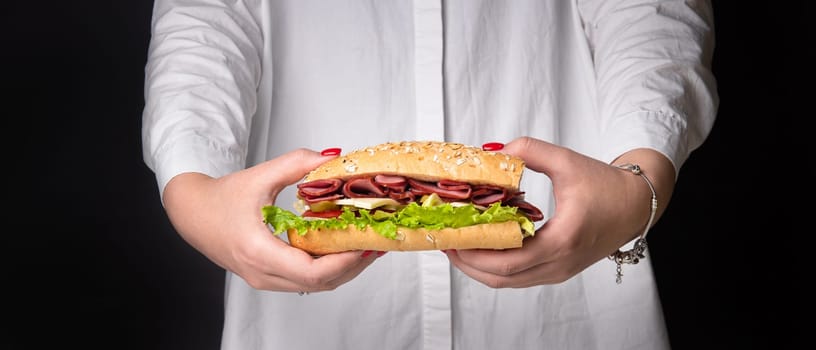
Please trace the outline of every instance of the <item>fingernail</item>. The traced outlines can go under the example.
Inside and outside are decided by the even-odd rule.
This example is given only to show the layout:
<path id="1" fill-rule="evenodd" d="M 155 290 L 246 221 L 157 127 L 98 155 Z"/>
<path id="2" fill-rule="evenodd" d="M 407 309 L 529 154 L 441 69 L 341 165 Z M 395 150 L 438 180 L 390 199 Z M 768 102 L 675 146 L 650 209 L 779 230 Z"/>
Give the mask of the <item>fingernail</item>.
<path id="1" fill-rule="evenodd" d="M 368 257 L 373 251 L 369 250 L 365 250 L 367 251 L 364 251 L 361 255 L 362 258 Z"/>
<path id="2" fill-rule="evenodd" d="M 341 148 L 328 148 L 321 151 L 321 155 L 324 156 L 335 156 L 340 155 L 341 151 Z"/>
<path id="3" fill-rule="evenodd" d="M 378 251 L 377 254 L 378 257 L 380 257 L 386 254 L 388 252 L 386 251 Z"/>
<path id="4" fill-rule="evenodd" d="M 503 149 L 504 145 L 503 143 L 497 142 L 489 142 L 482 145 L 482 149 L 485 151 L 498 151 L 502 149 Z"/>

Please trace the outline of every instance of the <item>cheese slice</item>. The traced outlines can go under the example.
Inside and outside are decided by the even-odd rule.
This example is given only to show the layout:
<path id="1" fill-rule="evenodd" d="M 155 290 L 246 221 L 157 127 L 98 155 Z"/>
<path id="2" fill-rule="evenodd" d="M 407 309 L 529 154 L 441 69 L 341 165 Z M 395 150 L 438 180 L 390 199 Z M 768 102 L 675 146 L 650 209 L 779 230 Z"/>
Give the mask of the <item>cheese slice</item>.
<path id="1" fill-rule="evenodd" d="M 342 199 L 334 200 L 334 204 L 339 205 L 352 206 L 364 209 L 372 209 L 381 207 L 385 206 L 392 207 L 397 207 L 404 206 L 399 202 L 390 198 L 346 198 Z"/>

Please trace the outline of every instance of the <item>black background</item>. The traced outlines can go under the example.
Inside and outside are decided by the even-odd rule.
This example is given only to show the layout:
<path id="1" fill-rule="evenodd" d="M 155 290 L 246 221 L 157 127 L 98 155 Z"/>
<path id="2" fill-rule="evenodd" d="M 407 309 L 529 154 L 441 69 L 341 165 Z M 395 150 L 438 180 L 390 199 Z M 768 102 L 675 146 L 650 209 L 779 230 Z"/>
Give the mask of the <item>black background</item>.
<path id="1" fill-rule="evenodd" d="M 13 1 L 2 4 L 2 108 L 4 201 L 2 244 L 2 316 L 5 327 L 0 327 L 0 349 L 39 349 L 51 344 L 88 349 L 218 349 L 222 319 L 223 271 L 190 247 L 173 231 L 160 205 L 154 178 L 141 159 L 140 133 L 144 70 L 152 1 Z M 714 0 L 717 36 L 714 65 L 721 101 L 718 119 L 707 143 L 693 153 L 683 169 L 667 212 L 650 234 L 650 247 L 674 349 L 788 349 L 802 340 L 807 316 L 802 312 L 811 274 L 804 270 L 814 228 L 801 222 L 812 221 L 814 170 L 811 126 L 815 115 L 813 105 L 814 36 L 809 19 L 814 9 L 804 1 L 756 2 Z"/>

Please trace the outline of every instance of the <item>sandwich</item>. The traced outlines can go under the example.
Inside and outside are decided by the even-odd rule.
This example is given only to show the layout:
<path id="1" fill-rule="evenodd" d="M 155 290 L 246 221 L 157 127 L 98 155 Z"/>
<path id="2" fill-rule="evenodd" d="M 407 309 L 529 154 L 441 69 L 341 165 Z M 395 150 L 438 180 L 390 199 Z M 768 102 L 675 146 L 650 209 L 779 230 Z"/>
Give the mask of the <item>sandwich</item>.
<path id="1" fill-rule="evenodd" d="M 356 150 L 328 161 L 312 171 L 297 186 L 295 213 L 270 204 L 261 208 L 264 221 L 275 235 L 286 233 L 289 244 L 313 255 L 321 255 L 352 250 L 407 251 L 460 249 L 508 249 L 521 247 L 525 238 L 535 234 L 534 222 L 544 220 L 543 212 L 524 199 L 524 192 L 519 188 L 524 168 L 524 160 L 487 147 L 481 148 L 458 143 L 434 141 L 406 141 L 385 143 Z"/>

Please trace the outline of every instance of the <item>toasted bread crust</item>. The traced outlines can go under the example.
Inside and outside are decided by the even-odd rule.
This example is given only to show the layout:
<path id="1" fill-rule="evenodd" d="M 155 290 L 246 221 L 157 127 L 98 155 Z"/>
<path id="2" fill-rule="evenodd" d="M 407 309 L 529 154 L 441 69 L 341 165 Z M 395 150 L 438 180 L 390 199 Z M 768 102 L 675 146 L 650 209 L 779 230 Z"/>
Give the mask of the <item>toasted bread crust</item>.
<path id="1" fill-rule="evenodd" d="M 299 235 L 294 229 L 287 232 L 287 237 L 291 245 L 314 255 L 320 255 L 355 250 L 402 251 L 440 250 L 451 249 L 501 249 L 518 248 L 522 246 L 523 237 L 518 223 L 514 221 L 499 223 L 482 224 L 459 228 L 447 228 L 439 230 L 399 228 L 398 233 L 398 239 L 389 239 L 377 233 L 368 226 L 364 231 L 352 225 L 343 230 L 326 229 L 307 232 L 303 235 Z"/>
<path id="2" fill-rule="evenodd" d="M 346 179 L 357 176 L 384 174 L 400 175 L 420 180 L 431 181 L 446 179 L 476 184 L 491 184 L 515 191 L 519 189 L 524 163 L 520 158 L 497 152 L 485 151 L 480 148 L 457 143 L 434 141 L 405 141 L 403 142 L 390 142 L 357 150 L 328 161 L 307 175 L 304 181 L 334 178 Z"/>

